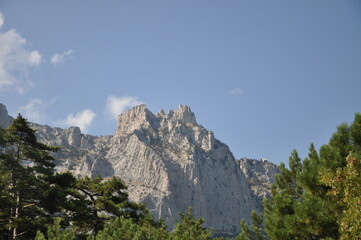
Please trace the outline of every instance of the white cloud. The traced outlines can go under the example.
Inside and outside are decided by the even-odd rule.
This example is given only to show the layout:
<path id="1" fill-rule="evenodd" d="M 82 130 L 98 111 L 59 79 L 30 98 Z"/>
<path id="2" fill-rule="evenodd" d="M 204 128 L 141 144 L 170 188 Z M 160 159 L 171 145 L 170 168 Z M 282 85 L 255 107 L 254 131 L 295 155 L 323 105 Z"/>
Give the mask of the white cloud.
<path id="1" fill-rule="evenodd" d="M 29 80 L 28 75 L 31 68 L 38 65 L 42 62 L 42 56 L 38 51 L 29 49 L 29 44 L 26 39 L 21 36 L 15 29 L 11 29 L 5 32 L 0 32 L 0 92 L 16 92 L 21 94 L 33 86 L 33 82 Z M 4 17 L 2 13 L 0 13 L 0 29 L 4 23 Z"/>
<path id="2" fill-rule="evenodd" d="M 229 93 L 234 95 L 238 95 L 242 93 L 243 91 L 243 90 L 237 87 L 237 88 L 232 89 Z"/>
<path id="3" fill-rule="evenodd" d="M 72 58 L 72 56 L 73 50 L 70 50 L 66 51 L 62 53 L 56 53 L 52 56 L 51 61 L 51 63 L 55 64 L 62 63 Z"/>
<path id="4" fill-rule="evenodd" d="M 26 118 L 30 121 L 38 123 L 44 123 L 47 119 L 48 121 L 48 117 L 45 112 L 52 105 L 55 100 L 47 101 L 38 98 L 34 98 L 29 101 L 27 105 L 20 107 L 19 112 Z"/>
<path id="5" fill-rule="evenodd" d="M 131 107 L 133 107 L 137 105 L 143 104 L 143 102 L 137 100 L 137 98 L 124 96 L 125 97 L 121 97 L 109 96 L 107 99 L 106 105 L 106 109 L 109 115 L 116 119 L 118 115 L 125 111 L 127 109 Z"/>
<path id="6" fill-rule="evenodd" d="M 87 109 L 85 110 L 84 110 L 75 114 L 72 113 L 67 116 L 66 120 L 59 122 L 63 125 L 68 126 L 66 127 L 74 126 L 78 126 L 81 130 L 83 132 L 87 132 L 94 119 L 96 115 L 92 110 L 88 109 Z"/>
<path id="7" fill-rule="evenodd" d="M 4 17 L 2 13 L 0 11 L 0 29 L 4 24 Z"/>
<path id="8" fill-rule="evenodd" d="M 41 59 L 42 57 L 38 51 L 31 51 L 29 55 L 29 63 L 32 65 L 37 65 L 41 63 Z"/>

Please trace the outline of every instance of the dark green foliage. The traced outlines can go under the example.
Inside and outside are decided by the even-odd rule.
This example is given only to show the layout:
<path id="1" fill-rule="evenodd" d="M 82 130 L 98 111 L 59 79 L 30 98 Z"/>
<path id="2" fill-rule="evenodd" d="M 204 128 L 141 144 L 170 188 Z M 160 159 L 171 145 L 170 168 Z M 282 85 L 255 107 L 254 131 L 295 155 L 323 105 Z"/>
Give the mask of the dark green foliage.
<path id="1" fill-rule="evenodd" d="M 92 179 L 88 177 L 84 177 L 76 180 L 71 193 L 69 193 L 72 197 L 68 202 L 68 208 L 74 212 L 70 219 L 73 227 L 75 231 L 86 233 L 91 232 L 95 234 L 104 227 L 104 224 L 111 219 L 117 217 L 122 216 L 127 219 L 131 218 L 136 222 L 149 221 L 149 213 L 146 208 L 142 205 L 131 202 L 128 199 L 128 195 L 125 191 L 126 187 L 120 179 L 115 177 L 105 180 L 101 177 L 97 177 Z"/>
<path id="2" fill-rule="evenodd" d="M 250 230 L 248 225 L 243 218 L 240 223 L 241 229 L 241 233 L 234 239 L 239 240 L 251 240 L 252 238 L 252 234 L 251 230 Z"/>
<path id="3" fill-rule="evenodd" d="M 318 175 L 318 170 L 320 166 L 315 164 L 314 159 L 307 159 L 302 167 L 298 167 L 296 171 L 286 169 L 283 164 L 281 167 L 281 174 L 276 177 L 275 185 L 273 186 L 271 199 L 265 201 L 266 231 L 270 239 L 315 239 L 328 238 L 337 239 L 338 235 L 335 212 L 337 210 L 335 204 L 323 195 L 323 186 L 319 184 Z M 290 162 L 295 161 L 295 153 L 290 158 Z M 316 156 L 312 151 L 310 155 Z M 315 181 L 310 181 L 311 178 Z"/>
<path id="4" fill-rule="evenodd" d="M 178 222 L 177 221 L 175 230 L 171 235 L 171 239 L 176 240 L 207 240 L 211 239 L 212 230 L 208 230 L 204 227 L 202 225 L 204 222 L 203 217 L 198 220 L 194 219 L 191 212 L 191 208 L 190 207 L 185 215 L 181 213 L 180 214 L 180 222 Z"/>
<path id="5" fill-rule="evenodd" d="M 75 238 L 74 236 L 69 229 L 62 229 L 61 223 L 61 219 L 59 218 L 54 218 L 54 224 L 48 225 L 47 224 L 47 229 L 46 238 L 45 236 L 42 232 L 38 231 L 36 235 L 35 240 L 74 240 Z"/>
<path id="6" fill-rule="evenodd" d="M 203 227 L 203 219 L 195 220 L 191 214 L 191 208 L 185 215 L 180 213 L 180 222 L 177 223 L 175 231 L 171 233 L 167 232 L 165 225 L 161 222 L 156 223 L 151 219 L 147 219 L 150 215 L 141 220 L 132 218 L 127 218 L 123 216 L 112 218 L 105 222 L 103 228 L 95 234 L 88 234 L 86 239 L 91 240 L 101 240 L 105 239 L 110 240 L 168 240 L 211 240 L 211 232 Z M 36 240 L 57 239 L 62 240 L 66 235 L 70 239 L 74 239 L 74 233 L 71 234 L 70 230 L 68 229 L 61 228 L 59 219 L 54 225 L 49 225 L 46 235 L 47 237 L 42 233 L 38 232 Z M 83 237 L 78 235 L 77 237 Z"/>
<path id="7" fill-rule="evenodd" d="M 361 154 L 351 153 L 347 158 L 347 164 L 345 168 L 338 168 L 335 175 L 332 171 L 323 171 L 320 181 L 331 187 L 327 194 L 342 207 L 342 211 L 338 220 L 340 235 L 340 239 L 361 239 L 361 165 Z"/>
<path id="8" fill-rule="evenodd" d="M 345 175 L 349 177 L 350 181 L 357 182 L 355 164 L 351 168 L 347 163 L 348 155 L 361 156 L 361 115 L 356 113 L 354 122 L 350 125 L 346 124 L 341 124 L 331 138 L 328 144 L 322 146 L 318 154 L 315 149 L 313 144 L 311 144 L 308 157 L 302 163 L 294 150 L 292 153 L 289 162 L 290 170 L 286 169 L 284 164 L 281 165 L 281 174 L 276 177 L 276 181 L 272 189 L 272 194 L 271 199 L 265 201 L 265 221 L 266 231 L 270 239 L 339 239 L 343 230 L 339 224 L 344 223 L 346 227 L 343 229 L 352 229 L 348 226 L 360 226 L 351 224 L 359 215 L 355 214 L 343 222 L 345 218 L 344 209 L 357 209 L 357 203 L 351 206 L 347 204 L 351 202 L 355 199 L 353 195 L 345 202 L 344 200 L 336 201 L 336 194 L 339 199 L 343 199 L 344 192 L 339 196 L 336 186 L 341 186 L 349 192 L 358 193 L 356 185 L 348 185 L 341 181 L 338 184 L 333 176 L 340 176 L 341 180 Z M 334 194 L 330 194 L 330 186 L 335 188 Z"/>
<path id="9" fill-rule="evenodd" d="M 105 239 L 112 240 L 161 240 L 169 239 L 169 233 L 166 231 L 164 226 L 157 228 L 150 224 L 142 224 L 136 223 L 131 219 L 127 219 L 123 217 L 117 217 L 111 221 L 106 224 L 103 230 L 99 231 L 95 237 L 89 237 L 88 240 L 101 240 Z"/>
<path id="10" fill-rule="evenodd" d="M 251 239 L 260 240 L 265 240 L 266 238 L 263 225 L 264 219 L 263 214 L 258 214 L 254 211 L 252 211 L 251 216 L 252 227 L 251 225 L 252 230 L 250 230 L 247 224 L 243 218 L 240 223 L 241 227 L 241 233 L 234 239 L 239 240 L 253 240 Z"/>
<path id="11" fill-rule="evenodd" d="M 284 164 L 280 164 L 281 174 L 277 175 L 276 178 L 275 183 L 272 187 L 272 197 L 269 199 L 264 201 L 265 212 L 266 216 L 265 221 L 266 229 L 268 236 L 272 239 L 294 239 L 294 235 L 289 229 L 289 225 L 293 221 L 292 216 L 294 215 L 295 211 L 294 207 L 296 199 L 298 195 L 295 188 L 295 182 L 296 184 L 295 175 L 291 171 L 286 168 Z"/>
<path id="12" fill-rule="evenodd" d="M 49 180 L 54 173 L 54 166 L 53 159 L 49 152 L 56 151 L 58 148 L 45 145 L 37 141 L 34 130 L 29 127 L 26 119 L 19 115 L 6 130 L 1 130 L 0 135 L 1 152 L 0 157 L 0 203 L 0 223 L 1 221 L 0 233 L 3 238 L 22 239 L 27 239 L 36 235 L 36 229 L 41 229 L 49 221 L 49 217 L 58 209 L 49 199 L 53 187 Z"/>
<path id="13" fill-rule="evenodd" d="M 257 240 L 264 240 L 265 238 L 265 236 L 263 226 L 263 214 L 258 214 L 254 211 L 252 211 L 251 216 L 252 226 L 252 230 L 254 235 L 254 239 Z"/>
<path id="14" fill-rule="evenodd" d="M 356 114 L 355 117 L 355 119 L 350 129 L 351 142 L 354 147 L 353 151 L 356 152 L 361 152 L 361 133 L 360 128 L 361 130 L 361 114 Z"/>
<path id="15" fill-rule="evenodd" d="M 149 212 L 143 205 L 129 202 L 127 192 L 123 192 L 127 188 L 119 178 L 113 177 L 109 179 L 105 179 L 98 177 L 92 179 L 87 177 L 76 179 L 69 173 L 54 176 L 54 182 L 61 181 L 62 183 L 60 191 L 60 195 L 66 194 L 67 198 L 61 204 L 64 210 L 59 213 L 62 217 L 62 230 L 60 227 L 60 222 L 57 222 L 53 225 L 49 225 L 47 231 L 38 232 L 38 239 L 52 239 L 50 233 L 58 232 L 62 236 L 72 236 L 76 239 L 126 239 L 134 233 L 135 239 L 164 239 L 159 236 L 169 236 L 162 221 L 155 222 Z M 118 235 L 127 236 L 126 238 L 118 238 Z M 64 200 L 63 196 L 60 196 L 59 199 Z M 147 238 L 139 238 L 143 236 Z"/>

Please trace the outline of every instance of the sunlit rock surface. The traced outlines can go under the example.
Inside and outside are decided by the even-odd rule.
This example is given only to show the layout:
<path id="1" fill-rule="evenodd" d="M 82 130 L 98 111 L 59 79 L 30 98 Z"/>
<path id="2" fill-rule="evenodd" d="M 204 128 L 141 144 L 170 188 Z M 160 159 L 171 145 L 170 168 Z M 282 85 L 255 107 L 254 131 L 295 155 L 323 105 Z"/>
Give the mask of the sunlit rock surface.
<path id="1" fill-rule="evenodd" d="M 244 174 L 251 188 L 252 192 L 255 197 L 256 208 L 261 209 L 263 208 L 262 204 L 263 198 L 269 198 L 271 194 L 271 186 L 275 179 L 275 175 L 280 173 L 280 170 L 277 165 L 274 164 L 265 159 L 256 160 L 254 159 L 243 158 L 237 161 L 240 168 Z"/>
<path id="2" fill-rule="evenodd" d="M 145 203 L 156 219 L 163 218 L 169 228 L 173 228 L 179 212 L 186 212 L 188 207 L 192 207 L 194 216 L 205 218 L 205 227 L 213 227 L 215 234 L 236 234 L 239 230 L 239 223 L 242 218 L 249 220 L 250 214 L 253 209 L 261 210 L 260 199 L 269 193 L 269 182 L 273 181 L 273 167 L 262 166 L 265 162 L 253 163 L 243 159 L 236 161 L 228 146 L 217 140 L 212 132 L 197 124 L 195 116 L 189 106 L 179 106 L 177 110 L 166 113 L 162 110 L 155 114 L 148 110 L 145 105 L 139 105 L 120 115 L 117 124 L 114 136 L 99 136 L 83 135 L 78 127 L 71 127 L 67 129 L 55 128 L 44 125 L 32 124 L 31 126 L 36 129 L 39 140 L 51 145 L 61 146 L 61 150 L 55 154 L 58 172 L 70 170 L 78 175 L 110 177 L 114 175 L 122 178 L 128 187 L 130 197 L 133 201 Z M 0 120 L 1 126 L 7 126 L 11 121 L 4 105 L 0 105 Z"/>

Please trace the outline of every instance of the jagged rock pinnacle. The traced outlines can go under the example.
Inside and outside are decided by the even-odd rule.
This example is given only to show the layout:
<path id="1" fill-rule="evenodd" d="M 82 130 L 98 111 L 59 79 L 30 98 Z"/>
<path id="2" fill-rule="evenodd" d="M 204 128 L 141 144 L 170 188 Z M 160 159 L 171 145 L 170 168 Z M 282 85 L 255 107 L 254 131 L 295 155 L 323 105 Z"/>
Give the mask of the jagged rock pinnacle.
<path id="1" fill-rule="evenodd" d="M 118 118 L 117 127 L 115 135 L 118 136 L 124 136 L 131 133 L 135 130 L 145 129 L 149 129 L 152 131 L 156 131 L 159 127 L 161 121 L 165 121 L 169 122 L 172 126 L 178 123 L 186 123 L 197 124 L 196 119 L 194 114 L 191 110 L 189 106 L 184 106 L 180 105 L 176 111 L 170 110 L 167 115 L 163 112 L 165 111 L 161 109 L 161 111 L 155 115 L 149 110 L 147 108 L 145 104 L 143 104 L 134 107 L 131 109 L 121 114 Z"/>
<path id="2" fill-rule="evenodd" d="M 5 128 L 9 126 L 11 123 L 13 119 L 13 118 L 8 115 L 8 112 L 6 106 L 0 103 L 0 126 L 1 128 Z"/>
<path id="3" fill-rule="evenodd" d="M 188 123 L 197 124 L 196 119 L 194 114 L 191 110 L 189 106 L 186 106 L 180 105 L 175 113 L 174 112 L 173 118 L 184 123 Z"/>
<path id="4" fill-rule="evenodd" d="M 68 130 L 69 134 L 68 137 L 68 141 L 69 145 L 76 147 L 80 147 L 81 145 L 81 140 L 82 136 L 81 135 L 81 131 L 79 127 L 70 127 Z"/>
<path id="5" fill-rule="evenodd" d="M 131 109 L 121 114 L 118 118 L 117 126 L 115 134 L 115 136 L 124 136 L 131 133 L 135 130 L 138 130 L 144 128 L 156 128 L 158 124 L 157 122 L 157 118 L 153 113 L 148 110 L 145 104 L 144 104 L 133 107 L 132 109 Z"/>

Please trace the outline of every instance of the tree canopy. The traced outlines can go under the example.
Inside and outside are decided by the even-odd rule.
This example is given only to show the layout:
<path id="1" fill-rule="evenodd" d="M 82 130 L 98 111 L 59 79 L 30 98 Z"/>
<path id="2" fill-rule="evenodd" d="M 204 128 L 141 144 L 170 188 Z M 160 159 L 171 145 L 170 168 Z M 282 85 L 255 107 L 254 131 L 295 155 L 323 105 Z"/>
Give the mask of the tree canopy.
<path id="1" fill-rule="evenodd" d="M 54 174 L 54 158 L 49 154 L 59 148 L 49 146 L 38 142 L 35 135 L 35 131 L 30 128 L 26 119 L 19 115 L 6 130 L 0 130 L 0 144 L 1 142 L 0 157 L 0 196 L 1 201 L 0 212 L 0 219 L 1 223 L 0 230 L 1 235 L 11 239 L 27 239 L 35 234 L 36 229 L 41 229 L 43 225 L 47 222 L 52 214 L 59 210 L 58 207 L 52 200 L 53 187 L 51 182 L 51 178 Z"/>
<path id="2" fill-rule="evenodd" d="M 289 170 L 282 163 L 281 167 L 281 174 L 276 177 L 276 181 L 272 189 L 272 195 L 270 199 L 265 201 L 265 228 L 269 239 L 360 239 L 360 216 L 361 196 L 360 187 L 361 125 L 361 115 L 357 113 L 352 124 L 341 124 L 331 138 L 328 144 L 321 146 L 318 154 L 313 144 L 311 144 L 308 157 L 302 161 L 298 158 L 296 150 L 293 151 L 289 160 Z"/>

